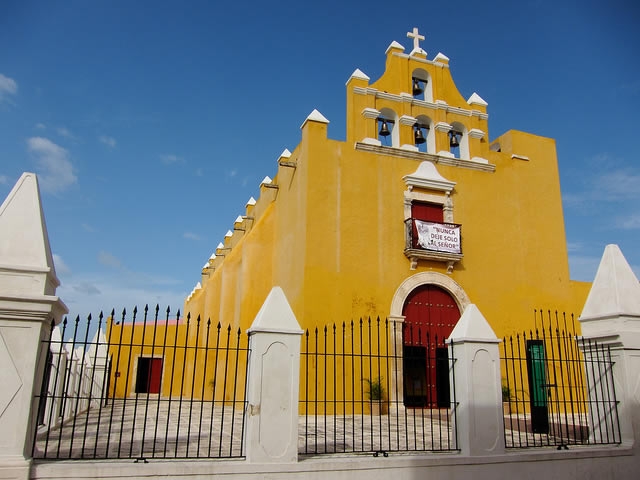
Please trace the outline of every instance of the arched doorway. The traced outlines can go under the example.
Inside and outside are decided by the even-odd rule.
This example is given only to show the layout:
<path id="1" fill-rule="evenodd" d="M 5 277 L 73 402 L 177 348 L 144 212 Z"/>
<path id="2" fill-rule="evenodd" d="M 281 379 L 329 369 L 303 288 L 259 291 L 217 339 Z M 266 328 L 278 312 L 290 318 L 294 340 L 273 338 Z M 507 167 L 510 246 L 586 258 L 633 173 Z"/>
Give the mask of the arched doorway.
<path id="1" fill-rule="evenodd" d="M 406 298 L 402 313 L 405 318 L 402 335 L 403 365 L 404 405 L 408 407 L 450 407 L 448 353 L 444 341 L 451 333 L 460 317 L 460 311 L 455 300 L 449 292 L 439 286 L 431 284 L 423 284 L 412 290 Z"/>

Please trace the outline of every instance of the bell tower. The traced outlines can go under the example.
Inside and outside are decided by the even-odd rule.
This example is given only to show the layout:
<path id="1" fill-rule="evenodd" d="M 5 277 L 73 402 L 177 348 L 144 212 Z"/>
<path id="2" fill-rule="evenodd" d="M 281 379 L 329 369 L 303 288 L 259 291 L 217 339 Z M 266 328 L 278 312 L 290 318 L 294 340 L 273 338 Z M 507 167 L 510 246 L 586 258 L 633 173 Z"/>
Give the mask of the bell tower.
<path id="1" fill-rule="evenodd" d="M 398 151 L 419 153 L 468 162 L 487 164 L 489 147 L 487 142 L 488 130 L 487 103 L 475 92 L 466 101 L 456 87 L 451 75 L 448 57 L 441 53 L 430 59 L 420 44 L 425 38 L 416 28 L 406 34 L 413 42 L 413 48 L 408 55 L 400 43 L 393 41 L 386 50 L 386 65 L 384 74 L 372 84 L 367 75 L 357 68 L 347 82 L 347 141 L 353 144 L 380 148 L 379 153 L 402 154 Z"/>

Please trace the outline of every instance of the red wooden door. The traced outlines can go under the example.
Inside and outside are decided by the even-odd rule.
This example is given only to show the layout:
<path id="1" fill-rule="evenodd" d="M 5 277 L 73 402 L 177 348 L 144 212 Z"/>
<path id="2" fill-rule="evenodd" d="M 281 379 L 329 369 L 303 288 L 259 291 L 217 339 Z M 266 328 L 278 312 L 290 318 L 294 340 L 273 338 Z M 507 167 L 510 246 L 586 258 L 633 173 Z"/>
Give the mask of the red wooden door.
<path id="1" fill-rule="evenodd" d="M 163 360 L 159 358 L 138 357 L 138 362 L 135 393 L 160 394 Z"/>
<path id="2" fill-rule="evenodd" d="M 148 393 L 153 394 L 159 394 L 160 392 L 161 381 L 163 361 L 161 358 L 152 358 L 150 364 Z"/>
<path id="3" fill-rule="evenodd" d="M 443 223 L 443 206 L 438 204 L 434 204 L 422 202 L 412 202 L 412 217 L 416 219 L 427 221 L 431 221 L 436 222 Z"/>
<path id="4" fill-rule="evenodd" d="M 443 209 L 442 205 L 420 202 L 413 202 L 411 207 L 412 213 L 412 218 L 424 221 L 443 223 Z M 415 221 L 412 221 L 412 248 L 422 248 L 418 242 L 418 235 Z"/>
<path id="5" fill-rule="evenodd" d="M 449 407 L 449 386 L 447 349 L 444 340 L 449 336 L 461 316 L 455 301 L 447 291 L 435 285 L 422 285 L 413 290 L 406 300 L 403 310 L 405 318 L 403 333 L 403 369 L 405 405 L 416 407 Z"/>

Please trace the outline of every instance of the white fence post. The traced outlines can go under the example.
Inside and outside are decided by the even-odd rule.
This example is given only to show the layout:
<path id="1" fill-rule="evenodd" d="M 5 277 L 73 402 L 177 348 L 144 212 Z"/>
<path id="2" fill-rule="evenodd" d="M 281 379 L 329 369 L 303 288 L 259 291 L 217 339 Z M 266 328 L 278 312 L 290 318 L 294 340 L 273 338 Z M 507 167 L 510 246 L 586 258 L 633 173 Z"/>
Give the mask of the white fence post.
<path id="1" fill-rule="evenodd" d="M 104 397 L 108 394 L 105 390 L 105 381 L 108 371 L 108 352 L 107 339 L 101 327 L 96 333 L 87 351 L 87 365 L 86 369 L 89 384 L 87 393 L 91 400 L 91 404 L 88 408 L 99 407 L 104 401 Z"/>
<path id="2" fill-rule="evenodd" d="M 617 245 L 607 245 L 580 318 L 583 338 L 597 341 L 600 346 L 610 347 L 613 373 L 613 382 L 618 403 L 617 413 L 619 418 L 622 442 L 628 444 L 633 444 L 635 436 L 640 435 L 640 383 L 638 375 L 640 368 L 640 284 Z M 590 435 L 601 434 L 611 427 L 612 416 L 596 413 L 589 414 L 590 428 Z M 587 368 L 587 375 L 590 386 L 590 399 L 595 401 L 594 395 L 605 390 L 599 386 L 610 377 L 602 378 L 602 368 Z M 585 351 L 587 360 L 590 354 Z M 598 385 L 598 390 L 593 389 Z"/>
<path id="3" fill-rule="evenodd" d="M 50 337 L 52 322 L 58 323 L 63 315 L 68 311 L 64 303 L 54 294 L 59 283 L 56 276 L 41 205 L 36 176 L 31 173 L 24 173 L 0 207 L 0 454 L 0 476 L 4 478 L 28 478 L 30 465 L 29 460 L 38 414 L 38 400 L 35 395 L 40 394 L 45 366 L 48 357 L 47 346 L 42 342 Z"/>
<path id="4" fill-rule="evenodd" d="M 453 350 L 454 363 L 450 372 L 451 385 L 454 386 L 457 405 L 455 414 L 453 415 L 457 446 L 461 449 L 462 454 L 472 456 L 505 454 L 504 435 L 504 423 L 501 399 L 501 380 L 499 346 L 499 340 L 475 304 L 470 304 L 466 308 L 448 340 Z"/>
<path id="5" fill-rule="evenodd" d="M 298 411 L 300 356 L 300 343 L 303 332 L 296 319 L 281 288 L 273 287 L 249 330 L 250 354 L 248 367 L 247 406 L 245 441 L 247 461 L 255 463 L 286 463 L 297 462 L 298 446 Z"/>

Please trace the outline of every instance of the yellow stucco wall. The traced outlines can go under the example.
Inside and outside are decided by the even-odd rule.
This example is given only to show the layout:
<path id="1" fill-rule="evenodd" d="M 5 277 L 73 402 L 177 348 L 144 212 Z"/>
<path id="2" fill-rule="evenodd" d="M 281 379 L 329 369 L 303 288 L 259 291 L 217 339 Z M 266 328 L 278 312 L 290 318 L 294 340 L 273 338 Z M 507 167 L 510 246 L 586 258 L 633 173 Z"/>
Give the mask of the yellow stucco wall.
<path id="1" fill-rule="evenodd" d="M 485 105 L 467 103 L 455 86 L 446 61 L 432 62 L 389 49 L 385 74 L 372 85 L 362 78 L 352 78 L 347 85 L 347 141 L 328 140 L 326 123 L 309 120 L 302 126 L 302 141 L 288 160 L 296 166 L 280 166 L 271 189 L 263 187 L 246 232 L 235 231 L 232 250 L 203 276 L 202 287 L 185 303 L 185 310 L 247 329 L 272 286 L 281 286 L 303 328 L 370 316 L 388 317 L 393 296 L 399 285 L 411 275 L 429 270 L 447 275 L 463 288 L 471 302 L 477 304 L 499 336 L 533 326 L 533 308 L 580 311 L 590 284 L 570 281 L 557 162 L 554 140 L 512 130 L 491 142 L 500 146 L 500 152 L 490 149 Z M 464 257 L 448 275 L 446 263 L 420 260 L 414 271 L 404 253 L 404 175 L 414 173 L 422 160 L 435 161 L 439 174 L 456 183 L 452 193 L 454 221 L 462 225 L 462 246 Z M 394 110 L 398 117 L 426 115 L 434 122 L 459 123 L 485 133 L 483 138 L 469 138 L 469 158 L 484 158 L 495 171 L 472 169 L 478 162 L 466 161 L 454 166 L 438 160 L 442 157 L 424 154 L 404 155 L 405 150 L 388 147 L 358 149 L 356 143 L 376 136 L 377 121 L 362 115 L 365 108 Z M 412 74 L 417 68 L 428 74 L 434 102 L 412 102 L 410 93 Z M 412 142 L 412 126 L 395 123 L 400 130 L 400 145 Z M 448 133 L 437 130 L 435 153 L 448 149 Z"/>
<path id="2" fill-rule="evenodd" d="M 301 141 L 289 158 L 283 156 L 272 184 L 262 185 L 255 205 L 248 205 L 245 215 L 203 271 L 200 285 L 185 302 L 184 312 L 246 332 L 272 287 L 281 286 L 301 326 L 306 330 L 368 317 L 386 319 L 390 314 L 397 288 L 414 275 L 432 271 L 457 283 L 471 303 L 475 303 L 500 337 L 537 327 L 533 309 L 580 312 L 591 284 L 570 281 L 555 140 L 513 130 L 489 142 L 487 109 L 481 100 L 468 103 L 455 86 L 446 59 L 431 62 L 420 56 L 409 56 L 390 46 L 384 75 L 373 83 L 354 76 L 347 83 L 346 141 L 327 139 L 327 124 L 320 119 L 308 118 L 301 128 Z M 434 162 L 440 175 L 456 184 L 451 193 L 453 221 L 462 226 L 462 257 L 448 273 L 447 262 L 419 259 L 414 269 L 405 254 L 405 196 L 409 189 L 402 178 L 415 172 L 422 161 Z M 413 126 L 401 116 L 430 119 L 436 146 L 427 154 L 400 147 L 413 143 Z M 395 112 L 398 143 L 393 147 L 375 146 L 378 124 L 371 111 Z M 448 157 L 449 139 L 445 126 L 454 124 L 464 127 L 469 154 L 459 160 Z M 416 74 L 428 78 L 428 100 L 413 100 L 411 93 L 412 77 Z M 414 187 L 414 193 L 435 194 L 428 189 Z M 319 389 L 334 387 L 313 381 Z M 190 343 L 195 344 L 194 332 L 189 333 Z M 444 199 L 444 192 L 434 192 Z"/>

